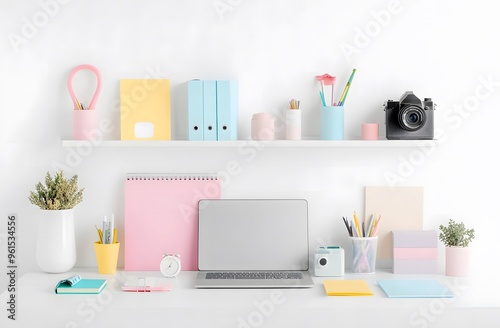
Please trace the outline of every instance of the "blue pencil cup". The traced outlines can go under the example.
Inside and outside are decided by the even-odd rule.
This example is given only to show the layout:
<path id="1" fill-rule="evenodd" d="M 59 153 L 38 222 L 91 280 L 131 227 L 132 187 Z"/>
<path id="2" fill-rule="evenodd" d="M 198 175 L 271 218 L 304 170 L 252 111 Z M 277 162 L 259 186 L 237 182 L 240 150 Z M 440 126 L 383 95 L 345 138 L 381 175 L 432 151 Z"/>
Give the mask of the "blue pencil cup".
<path id="1" fill-rule="evenodd" d="M 322 106 L 321 113 L 321 140 L 344 140 L 344 106 Z"/>

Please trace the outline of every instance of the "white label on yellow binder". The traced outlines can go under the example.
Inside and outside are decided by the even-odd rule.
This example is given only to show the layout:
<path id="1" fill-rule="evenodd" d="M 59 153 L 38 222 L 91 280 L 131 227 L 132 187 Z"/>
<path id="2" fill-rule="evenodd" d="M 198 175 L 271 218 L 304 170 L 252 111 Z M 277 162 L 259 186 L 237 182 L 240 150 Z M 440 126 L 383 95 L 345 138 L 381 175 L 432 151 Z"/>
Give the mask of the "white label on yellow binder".
<path id="1" fill-rule="evenodd" d="M 137 122 L 134 127 L 134 132 L 135 138 L 152 138 L 154 135 L 154 127 L 153 123 L 149 122 Z"/>

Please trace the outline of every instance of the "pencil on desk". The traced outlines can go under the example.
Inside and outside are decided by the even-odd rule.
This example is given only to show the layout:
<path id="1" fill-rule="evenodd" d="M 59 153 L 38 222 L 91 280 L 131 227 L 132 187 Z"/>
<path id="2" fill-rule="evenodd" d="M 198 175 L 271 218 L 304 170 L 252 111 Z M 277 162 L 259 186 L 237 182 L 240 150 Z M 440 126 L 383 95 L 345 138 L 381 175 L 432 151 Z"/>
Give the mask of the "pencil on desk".
<path id="1" fill-rule="evenodd" d="M 96 228 L 99 238 L 101 245 L 103 242 L 103 238 L 102 231 L 96 226 L 94 227 Z"/>
<path id="2" fill-rule="evenodd" d="M 374 218 L 375 216 L 372 214 L 369 221 L 368 220 L 368 224 L 366 228 L 367 229 L 366 234 L 369 237 L 371 237 L 375 221 Z"/>
<path id="3" fill-rule="evenodd" d="M 361 231 L 361 229 L 358 218 L 356 212 L 354 212 L 353 216 L 356 227 L 356 230 L 358 237 L 362 237 L 363 235 Z"/>
<path id="4" fill-rule="evenodd" d="M 370 237 L 375 237 L 377 233 L 379 224 L 380 223 L 381 215 L 380 215 L 375 224 L 373 229 L 372 234 Z"/>
<path id="5" fill-rule="evenodd" d="M 342 218 L 348 232 L 349 236 L 352 237 L 352 227 L 348 222 L 347 218 L 343 217 Z"/>

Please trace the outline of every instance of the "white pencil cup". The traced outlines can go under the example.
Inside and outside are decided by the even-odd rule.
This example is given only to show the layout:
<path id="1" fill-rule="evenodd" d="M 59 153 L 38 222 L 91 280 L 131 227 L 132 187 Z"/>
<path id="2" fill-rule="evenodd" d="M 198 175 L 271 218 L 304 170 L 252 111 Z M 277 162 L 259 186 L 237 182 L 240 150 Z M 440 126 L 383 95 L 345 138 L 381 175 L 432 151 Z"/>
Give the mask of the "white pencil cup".
<path id="1" fill-rule="evenodd" d="M 287 108 L 285 118 L 286 116 L 286 140 L 301 140 L 301 110 L 299 109 L 288 109 Z"/>
<path id="2" fill-rule="evenodd" d="M 375 273 L 376 260 L 377 250 L 378 236 L 374 237 L 350 237 L 352 248 L 352 255 L 353 259 L 352 266 L 352 273 Z"/>

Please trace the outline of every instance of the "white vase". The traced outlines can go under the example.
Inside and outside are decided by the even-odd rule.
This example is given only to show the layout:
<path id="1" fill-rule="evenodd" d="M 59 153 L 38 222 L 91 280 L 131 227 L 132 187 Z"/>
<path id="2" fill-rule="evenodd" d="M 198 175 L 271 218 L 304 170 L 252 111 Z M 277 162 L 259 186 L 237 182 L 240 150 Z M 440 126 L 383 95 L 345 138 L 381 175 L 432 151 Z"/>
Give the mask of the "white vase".
<path id="1" fill-rule="evenodd" d="M 448 276 L 464 277 L 469 275 L 470 267 L 470 249 L 467 247 L 454 246 L 450 247 L 445 247 L 445 274 Z"/>
<path id="2" fill-rule="evenodd" d="M 66 210 L 42 210 L 39 219 L 39 225 L 37 241 L 37 262 L 41 269 L 50 273 L 60 273 L 68 271 L 75 265 L 76 259 L 76 251 L 73 208 Z"/>

